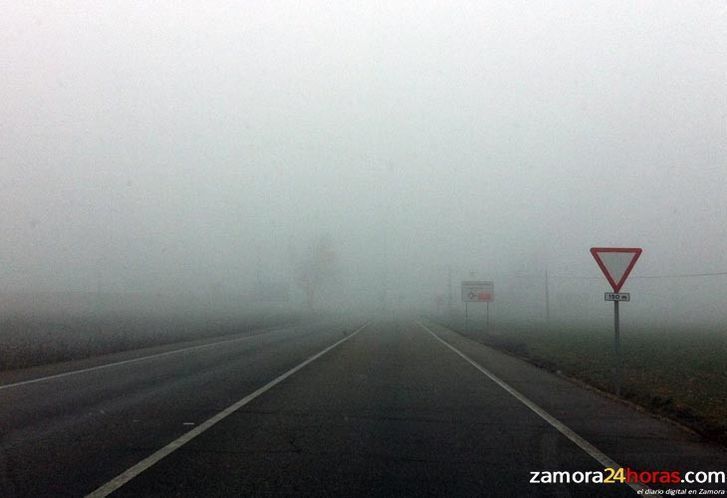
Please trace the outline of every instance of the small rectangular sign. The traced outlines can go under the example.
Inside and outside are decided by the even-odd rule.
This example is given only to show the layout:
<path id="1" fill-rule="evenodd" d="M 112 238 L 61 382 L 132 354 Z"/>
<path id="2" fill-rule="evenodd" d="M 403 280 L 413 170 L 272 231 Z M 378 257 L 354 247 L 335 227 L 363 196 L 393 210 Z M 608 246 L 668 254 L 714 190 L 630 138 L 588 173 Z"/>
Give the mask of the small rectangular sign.
<path id="1" fill-rule="evenodd" d="M 461 284 L 461 293 L 463 302 L 492 302 L 494 299 L 494 283 L 490 281 L 463 281 Z"/>
<path id="2" fill-rule="evenodd" d="M 617 301 L 630 302 L 630 293 L 620 293 L 606 292 L 604 298 L 605 296 L 605 301 Z"/>

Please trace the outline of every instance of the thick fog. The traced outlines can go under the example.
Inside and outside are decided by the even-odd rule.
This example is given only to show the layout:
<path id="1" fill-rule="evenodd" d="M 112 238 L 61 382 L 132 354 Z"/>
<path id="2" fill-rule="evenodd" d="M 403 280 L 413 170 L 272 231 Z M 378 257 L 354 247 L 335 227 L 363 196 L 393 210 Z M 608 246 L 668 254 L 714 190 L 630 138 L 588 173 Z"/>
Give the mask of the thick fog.
<path id="1" fill-rule="evenodd" d="M 438 296 L 447 300 L 452 275 L 454 303 L 458 305 L 460 279 L 486 279 L 495 281 L 495 312 L 538 318 L 544 315 L 544 276 L 547 269 L 554 317 L 607 319 L 612 308 L 602 298 L 609 288 L 588 251 L 591 246 L 643 246 L 644 252 L 624 290 L 633 292 L 626 314 L 688 321 L 723 318 L 727 276 L 670 277 L 674 275 L 727 272 L 727 7 L 724 2 L 643 1 L 635 2 L 438 2 L 419 0 L 407 2 L 3 2 L 0 28 L 0 294 L 87 293 L 204 297 L 208 300 L 250 298 L 263 288 L 280 297 L 289 286 L 290 302 L 332 307 L 369 307 L 395 302 L 407 308 L 432 308 Z M 306 296 L 305 285 L 317 287 L 314 296 Z"/>

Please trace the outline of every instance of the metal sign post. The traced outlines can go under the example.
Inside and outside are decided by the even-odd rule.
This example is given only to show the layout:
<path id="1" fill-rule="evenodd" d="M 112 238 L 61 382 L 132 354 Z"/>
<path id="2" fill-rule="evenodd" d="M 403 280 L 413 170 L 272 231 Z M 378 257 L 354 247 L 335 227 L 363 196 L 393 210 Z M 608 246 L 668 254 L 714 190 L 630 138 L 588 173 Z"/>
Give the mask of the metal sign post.
<path id="1" fill-rule="evenodd" d="M 621 352 L 620 335 L 620 328 L 619 305 L 620 302 L 630 302 L 630 293 L 618 293 L 606 292 L 604 296 L 605 301 L 613 301 L 614 305 L 614 351 L 616 359 L 614 378 L 615 391 L 617 395 L 620 395 L 622 380 L 623 360 Z"/>
<path id="2" fill-rule="evenodd" d="M 623 359 L 621 350 L 619 305 L 620 301 L 630 302 L 630 294 L 619 292 L 642 252 L 642 248 L 591 248 L 590 251 L 598 265 L 613 288 L 613 292 L 606 292 L 604 296 L 605 301 L 614 301 L 614 348 L 615 362 L 613 374 L 614 389 L 616 394 L 620 396 L 621 392 L 623 372 Z"/>

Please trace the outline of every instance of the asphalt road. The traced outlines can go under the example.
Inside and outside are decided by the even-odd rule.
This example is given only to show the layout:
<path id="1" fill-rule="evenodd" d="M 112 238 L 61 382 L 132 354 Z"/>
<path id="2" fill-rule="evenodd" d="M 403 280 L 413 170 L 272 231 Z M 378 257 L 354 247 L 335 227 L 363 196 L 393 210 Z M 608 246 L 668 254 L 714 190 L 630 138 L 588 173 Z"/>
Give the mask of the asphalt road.
<path id="1" fill-rule="evenodd" d="M 678 427 L 483 346 L 441 327 L 408 319 L 367 322 L 340 318 L 224 340 L 133 353 L 0 376 L 0 492 L 0 496 L 84 496 L 97 490 L 97 496 L 242 496 L 258 495 L 397 496 L 636 496 L 638 490 L 624 484 L 531 484 L 532 471 L 597 472 L 614 463 L 639 471 L 727 471 L 727 452 Z M 726 484 L 692 485 L 693 489 L 727 490 Z"/>

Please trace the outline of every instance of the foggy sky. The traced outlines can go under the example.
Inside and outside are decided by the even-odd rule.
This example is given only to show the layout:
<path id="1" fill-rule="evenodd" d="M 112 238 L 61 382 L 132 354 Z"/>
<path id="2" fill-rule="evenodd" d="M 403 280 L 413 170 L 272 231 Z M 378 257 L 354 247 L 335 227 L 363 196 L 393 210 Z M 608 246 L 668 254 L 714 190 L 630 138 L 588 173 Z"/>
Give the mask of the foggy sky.
<path id="1" fill-rule="evenodd" d="M 294 256 L 322 234 L 330 234 L 338 255 L 339 279 L 354 288 L 381 285 L 419 288 L 442 283 L 448 265 L 460 276 L 529 273 L 599 276 L 587 248 L 599 245 L 643 246 L 645 252 L 634 274 L 727 271 L 727 8 L 724 2 L 641 1 L 637 2 L 417 2 L 3 2 L 0 29 L 0 286 L 2 290 L 138 290 L 168 292 L 217 285 L 233 292 L 255 278 L 286 279 Z M 607 289 L 605 281 L 594 284 L 596 298 Z"/>

